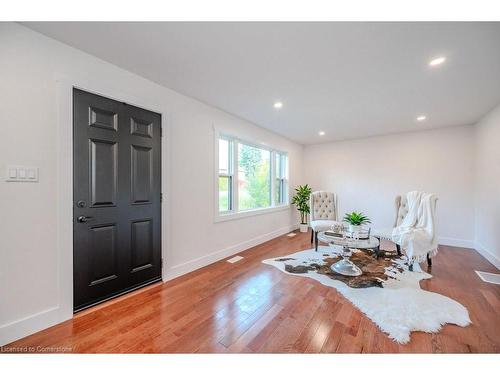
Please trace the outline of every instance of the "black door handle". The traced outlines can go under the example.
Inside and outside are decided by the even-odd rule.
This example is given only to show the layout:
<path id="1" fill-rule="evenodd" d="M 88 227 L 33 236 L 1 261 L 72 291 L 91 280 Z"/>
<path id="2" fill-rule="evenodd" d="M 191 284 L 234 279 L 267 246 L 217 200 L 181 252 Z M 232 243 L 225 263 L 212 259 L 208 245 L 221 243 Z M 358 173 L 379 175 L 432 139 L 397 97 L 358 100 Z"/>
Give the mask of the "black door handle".
<path id="1" fill-rule="evenodd" d="M 83 216 L 84 215 L 77 217 L 77 222 L 81 223 L 85 223 L 89 221 L 93 220 L 93 217 Z"/>

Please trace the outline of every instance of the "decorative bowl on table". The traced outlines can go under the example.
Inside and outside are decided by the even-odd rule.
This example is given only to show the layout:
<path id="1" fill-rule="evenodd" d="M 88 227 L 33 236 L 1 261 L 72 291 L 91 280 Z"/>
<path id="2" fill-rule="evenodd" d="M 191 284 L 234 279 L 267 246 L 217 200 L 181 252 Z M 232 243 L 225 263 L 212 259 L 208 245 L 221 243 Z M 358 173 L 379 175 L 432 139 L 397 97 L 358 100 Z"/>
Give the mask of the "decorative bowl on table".
<path id="1" fill-rule="evenodd" d="M 368 239 L 370 236 L 371 228 L 369 227 L 365 227 L 361 226 L 361 227 L 353 231 L 348 228 L 346 232 L 346 236 L 351 238 L 358 239 Z"/>
<path id="2" fill-rule="evenodd" d="M 342 222 L 335 222 L 335 224 L 331 225 L 329 230 L 325 231 L 325 235 L 332 237 L 337 237 L 341 238 L 344 237 L 347 226 Z"/>
<path id="3" fill-rule="evenodd" d="M 360 226 L 356 227 L 353 231 L 351 227 L 345 223 L 341 222 L 337 222 L 331 226 L 329 230 L 325 231 L 325 235 L 333 237 L 343 237 L 355 239 L 368 239 L 370 236 L 371 227 Z"/>

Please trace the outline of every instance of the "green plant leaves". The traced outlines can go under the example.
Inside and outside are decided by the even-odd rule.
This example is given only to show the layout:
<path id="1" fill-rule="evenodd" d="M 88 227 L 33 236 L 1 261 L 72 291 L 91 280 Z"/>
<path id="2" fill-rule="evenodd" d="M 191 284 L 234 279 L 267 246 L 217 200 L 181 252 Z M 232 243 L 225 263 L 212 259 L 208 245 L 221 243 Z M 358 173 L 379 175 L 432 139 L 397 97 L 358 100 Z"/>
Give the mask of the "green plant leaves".
<path id="1" fill-rule="evenodd" d="M 306 218 L 306 214 L 310 213 L 309 200 L 312 190 L 306 183 L 306 185 L 295 187 L 295 194 L 292 199 L 291 203 L 296 206 L 301 215 L 301 224 L 307 224 Z"/>
<path id="2" fill-rule="evenodd" d="M 371 223 L 370 219 L 362 213 L 354 211 L 350 213 L 346 213 L 343 219 L 343 221 L 347 222 L 352 225 L 360 225 L 368 223 Z"/>

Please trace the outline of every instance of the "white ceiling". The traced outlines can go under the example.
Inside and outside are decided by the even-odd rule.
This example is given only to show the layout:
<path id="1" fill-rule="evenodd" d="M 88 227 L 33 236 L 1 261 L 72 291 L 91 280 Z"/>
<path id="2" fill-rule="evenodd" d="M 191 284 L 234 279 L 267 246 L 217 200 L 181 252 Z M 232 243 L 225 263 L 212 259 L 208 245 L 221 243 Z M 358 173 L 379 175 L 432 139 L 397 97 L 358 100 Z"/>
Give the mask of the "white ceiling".
<path id="1" fill-rule="evenodd" d="M 157 23 L 38 23 L 24 23 L 33 29 L 184 94 L 195 98 L 283 135 L 302 144 L 306 144 L 446 126 L 472 124 L 500 102 L 500 23 Z M 445 64 L 431 69 L 428 65 L 429 59 L 442 55 L 448 57 Z M 420 113 L 428 116 L 427 122 L 419 123 L 415 119 Z M 278 100 L 284 102 L 281 110 L 273 109 L 273 103 Z M 319 137 L 318 131 L 326 131 L 326 136 Z"/>

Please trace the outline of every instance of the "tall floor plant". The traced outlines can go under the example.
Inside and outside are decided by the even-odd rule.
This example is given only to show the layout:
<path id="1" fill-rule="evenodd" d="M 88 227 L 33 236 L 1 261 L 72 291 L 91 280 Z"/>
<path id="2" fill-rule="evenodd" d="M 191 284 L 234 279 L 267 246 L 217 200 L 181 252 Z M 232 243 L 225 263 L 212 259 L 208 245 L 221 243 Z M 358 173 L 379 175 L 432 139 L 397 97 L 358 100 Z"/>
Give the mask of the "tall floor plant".
<path id="1" fill-rule="evenodd" d="M 307 231 L 307 216 L 310 212 L 309 200 L 312 191 L 310 187 L 306 184 L 307 185 L 300 185 L 295 188 L 295 194 L 292 199 L 292 204 L 295 205 L 300 214 L 301 222 L 301 232 Z"/>

